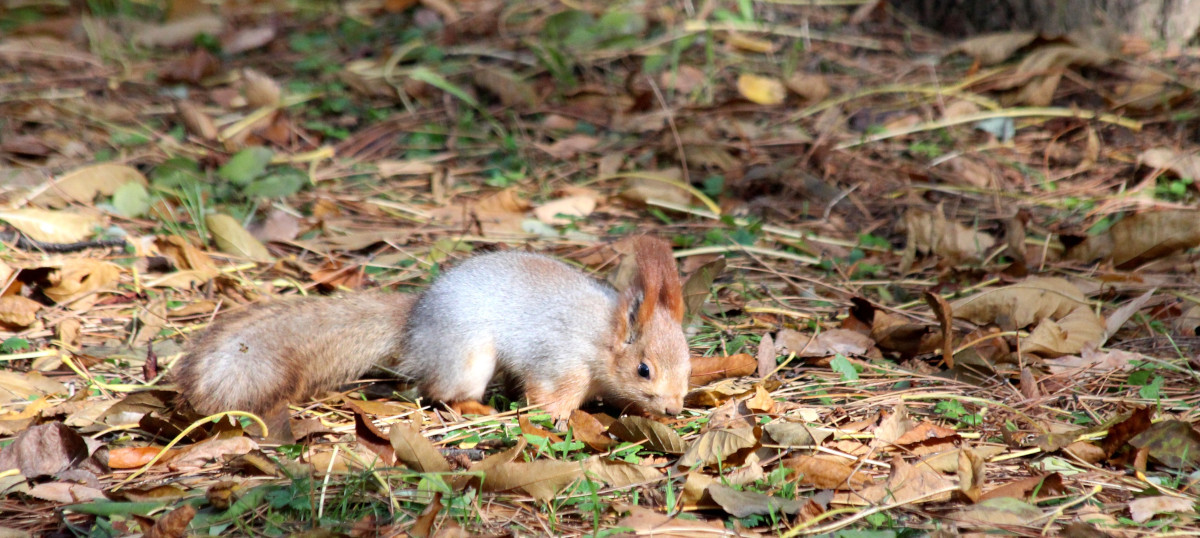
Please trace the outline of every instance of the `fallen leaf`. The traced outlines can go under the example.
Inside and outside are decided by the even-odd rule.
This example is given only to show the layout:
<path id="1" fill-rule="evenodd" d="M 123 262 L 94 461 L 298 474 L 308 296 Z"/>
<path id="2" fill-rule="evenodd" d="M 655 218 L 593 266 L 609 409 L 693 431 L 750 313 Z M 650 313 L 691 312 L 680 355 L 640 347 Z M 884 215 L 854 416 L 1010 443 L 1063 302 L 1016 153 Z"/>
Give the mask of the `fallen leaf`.
<path id="1" fill-rule="evenodd" d="M 1015 52 L 1033 42 L 1037 37 L 1037 32 L 1006 32 L 1004 33 L 986 34 L 973 37 L 960 42 L 953 47 L 952 52 L 960 52 L 971 56 L 983 66 L 996 64 L 1008 59 Z"/>
<path id="2" fill-rule="evenodd" d="M 389 431 L 389 437 L 397 460 L 415 471 L 433 473 L 448 472 L 451 468 L 445 458 L 432 443 L 419 432 L 404 424 L 394 424 Z"/>
<path id="3" fill-rule="evenodd" d="M 150 529 L 147 530 L 143 536 L 147 538 L 183 538 L 188 535 L 188 526 L 197 513 L 195 507 L 185 504 L 172 510 L 159 518 Z"/>
<path id="4" fill-rule="evenodd" d="M 986 500 L 967 508 L 953 511 L 946 515 L 947 520 L 962 522 L 971 525 L 975 525 L 991 529 L 1001 525 L 1016 526 L 1024 526 L 1041 518 L 1043 514 L 1037 507 L 1020 500 L 1010 497 L 1000 497 Z"/>
<path id="5" fill-rule="evenodd" d="M 979 262 L 996 243 L 995 237 L 946 218 L 939 207 L 935 212 L 918 209 L 909 209 L 903 216 L 899 230 L 906 233 L 906 243 L 903 262 L 909 266 L 915 254 L 934 254 L 944 259 L 948 263 L 954 265 L 970 262 Z"/>
<path id="6" fill-rule="evenodd" d="M 985 500 L 1002 497 L 1011 497 L 1030 502 L 1063 494 L 1067 491 L 1063 484 L 1062 477 L 1059 473 L 1051 473 L 1046 475 L 1031 477 L 1013 481 L 990 490 L 983 494 L 980 500 Z M 1036 491 L 1038 499 L 1032 497 Z"/>
<path id="7" fill-rule="evenodd" d="M 721 521 L 700 521 L 669 516 L 640 506 L 623 503 L 615 503 L 612 508 L 618 512 L 629 513 L 616 522 L 616 527 L 628 528 L 639 534 L 665 538 L 691 538 L 696 536 L 715 535 L 726 535 L 726 530 Z"/>
<path id="8" fill-rule="evenodd" d="M 73 203 L 89 204 L 99 195 L 110 196 L 119 188 L 129 183 L 134 183 L 144 186 L 149 184 L 143 173 L 130 166 L 110 163 L 102 163 L 82 167 L 61 175 L 50 182 L 42 193 L 33 198 L 32 202 L 40 206 L 46 206 L 57 209 Z"/>
<path id="9" fill-rule="evenodd" d="M 149 462 L 162 451 L 162 447 L 148 446 L 143 447 L 122 447 L 110 448 L 108 456 L 108 465 L 113 469 L 134 469 L 145 465 Z M 169 458 L 165 457 L 159 461 L 164 461 Z"/>
<path id="10" fill-rule="evenodd" d="M 1145 431 L 1130 439 L 1129 444 L 1137 448 L 1146 449 L 1150 457 L 1173 469 L 1190 470 L 1200 467 L 1200 434 L 1188 422 L 1177 420 L 1166 420 L 1152 425 Z"/>
<path id="11" fill-rule="evenodd" d="M 637 443 L 644 441 L 646 447 L 656 451 L 671 454 L 683 454 L 687 446 L 679 435 L 673 428 L 647 418 L 635 416 L 625 416 L 613 423 L 609 428 L 609 433 L 626 442 Z"/>
<path id="12" fill-rule="evenodd" d="M 599 144 L 599 140 L 595 137 L 581 134 L 574 134 L 548 145 L 541 144 L 537 144 L 537 147 L 557 159 L 567 160 L 572 159 L 581 154 L 589 151 Z"/>
<path id="13" fill-rule="evenodd" d="M 206 224 L 218 248 L 223 252 L 256 261 L 269 262 L 274 259 L 264 245 L 256 239 L 234 219 L 228 215 L 218 214 L 211 214 L 205 217 Z"/>
<path id="14" fill-rule="evenodd" d="M 626 462 L 609 460 L 596 456 L 586 459 L 584 465 L 584 471 L 591 477 L 595 477 L 612 488 L 625 488 L 630 486 L 651 483 L 663 478 L 663 474 L 655 468 L 643 465 L 637 465 Z"/>
<path id="15" fill-rule="evenodd" d="M 785 82 L 787 88 L 811 103 L 819 102 L 825 99 L 832 91 L 824 75 L 798 72 L 790 76 Z"/>
<path id="16" fill-rule="evenodd" d="M 786 98 L 786 90 L 783 84 L 776 79 L 750 74 L 741 74 L 737 81 L 738 93 L 751 102 L 762 105 L 778 105 L 783 103 Z"/>
<path id="17" fill-rule="evenodd" d="M 483 491 L 494 492 L 509 491 L 515 489 L 520 489 L 535 499 L 544 502 L 553 499 L 557 493 L 583 474 L 582 465 L 578 462 L 565 462 L 546 460 L 538 460 L 531 462 L 512 461 L 500 464 L 487 470 L 481 485 Z"/>
<path id="18" fill-rule="evenodd" d="M 61 265 L 53 270 L 47 278 L 50 284 L 41 290 L 49 298 L 59 304 L 67 304 L 91 293 L 113 288 L 122 270 L 120 266 L 110 262 L 88 259 L 69 258 L 63 261 Z"/>
<path id="19" fill-rule="evenodd" d="M 259 448 L 257 443 L 247 437 L 239 436 L 228 438 L 212 438 L 193 445 L 184 449 L 173 459 L 168 463 L 168 467 L 174 471 L 199 469 L 210 461 L 229 455 L 243 455 Z"/>
<path id="20" fill-rule="evenodd" d="M 702 310 L 704 304 L 712 292 L 713 281 L 725 270 L 726 260 L 721 257 L 704 264 L 698 268 L 687 278 L 682 287 L 684 303 L 688 318 L 698 315 Z"/>
<path id="21" fill-rule="evenodd" d="M 25 297 L 13 295 L 15 296 L 8 296 L 0 297 L 0 322 L 20 327 L 27 327 L 31 325 L 36 321 L 38 312 L 42 307 L 41 303 Z"/>
<path id="22" fill-rule="evenodd" d="M 35 498 L 66 504 L 77 504 L 107 499 L 103 492 L 98 489 L 81 484 L 66 482 L 48 482 L 35 485 L 28 491 L 28 495 Z"/>
<path id="23" fill-rule="evenodd" d="M 574 219 L 585 218 L 595 210 L 597 203 L 595 196 L 577 195 L 557 199 L 546 203 L 534 209 L 534 215 L 540 220 L 548 224 L 561 226 L 571 224 Z"/>
<path id="24" fill-rule="evenodd" d="M 810 485 L 822 489 L 851 490 L 858 490 L 872 483 L 871 477 L 867 474 L 857 470 L 857 465 L 851 465 L 843 458 L 836 458 L 829 456 L 817 456 L 799 455 L 782 460 L 781 465 L 800 474 L 799 480 L 800 484 Z"/>
<path id="25" fill-rule="evenodd" d="M 280 104 L 282 97 L 282 89 L 274 79 L 254 69 L 248 68 L 242 68 L 243 92 L 249 105 L 255 107 L 275 107 Z"/>
<path id="26" fill-rule="evenodd" d="M 757 369 L 757 358 L 745 353 L 722 357 L 698 357 L 692 359 L 692 369 L 689 383 L 693 386 L 702 386 L 716 380 L 727 378 L 753 375 Z"/>
<path id="27" fill-rule="evenodd" d="M 777 352 L 771 335 L 768 332 L 761 337 L 759 346 L 755 356 L 758 363 L 757 375 L 761 378 L 767 377 L 777 366 Z"/>
<path id="28" fill-rule="evenodd" d="M 950 499 L 951 492 L 958 489 L 958 485 L 946 477 L 926 466 L 909 464 L 897 456 L 891 463 L 891 472 L 886 483 L 873 485 L 854 493 L 840 493 L 835 496 L 833 502 L 856 506 L 868 504 L 912 503 L 940 502 Z"/>
<path id="29" fill-rule="evenodd" d="M 1190 153 L 1163 147 L 1144 150 L 1140 156 L 1142 163 L 1149 167 L 1170 171 L 1179 177 L 1200 181 L 1200 155 L 1194 152 Z"/>
<path id="30" fill-rule="evenodd" d="M 782 420 L 775 420 L 763 426 L 764 430 L 770 435 L 771 440 L 782 446 L 796 448 L 817 446 L 832 434 L 832 430 L 821 428 L 813 428 L 799 423 Z"/>
<path id="31" fill-rule="evenodd" d="M 478 86 L 499 97 L 501 104 L 507 107 L 521 106 L 526 107 L 533 107 L 537 100 L 537 95 L 532 85 L 513 72 L 494 65 L 472 69 L 473 82 Z"/>
<path id="32" fill-rule="evenodd" d="M 693 442 L 678 460 L 678 466 L 686 468 L 697 468 L 721 463 L 736 455 L 739 451 L 756 446 L 759 441 L 754 428 L 746 427 L 745 428 L 712 430 L 706 432 Z"/>
<path id="33" fill-rule="evenodd" d="M 1039 278 L 1029 278 L 1021 283 L 981 292 L 953 303 L 953 313 L 956 318 L 967 319 L 977 324 L 998 323 L 1004 331 L 1034 326 L 1028 337 L 1022 339 L 1022 351 L 1052 357 L 1080 352 L 1086 345 L 1095 345 L 1103 335 L 1104 326 L 1078 288 L 1062 278 Z"/>
<path id="34" fill-rule="evenodd" d="M 1164 495 L 1135 499 L 1129 503 L 1130 516 L 1136 523 L 1145 523 L 1157 515 L 1167 513 L 1190 514 L 1195 513 L 1194 503 L 1190 498 Z"/>
<path id="35" fill-rule="evenodd" d="M 191 43 L 200 34 L 220 35 L 224 27 L 223 20 L 214 15 L 199 15 L 192 17 L 171 21 L 158 25 L 149 25 L 134 33 L 133 40 L 137 44 L 148 47 L 172 47 Z"/>
<path id="36" fill-rule="evenodd" d="M 571 414 L 568 420 L 568 424 L 574 438 L 583 442 L 596 451 L 606 451 L 616 442 L 606 434 L 604 426 L 592 415 L 584 411 L 576 409 Z"/>
<path id="37" fill-rule="evenodd" d="M 1149 211 L 1127 216 L 1114 224 L 1105 233 L 1090 236 L 1080 243 L 1070 248 L 1065 254 L 1068 259 L 1087 262 L 1110 259 L 1118 269 L 1133 269 L 1148 262 L 1200 245 L 1200 211 L 1190 210 Z"/>
<path id="38" fill-rule="evenodd" d="M 86 441 L 75 431 L 60 423 L 52 422 L 31 427 L 20 433 L 14 441 L 0 450 L 0 472 L 16 468 L 25 479 L 34 479 L 45 476 L 54 476 L 74 468 L 89 456 L 89 451 Z"/>
<path id="39" fill-rule="evenodd" d="M 54 211 L 32 208 L 0 211 L 0 218 L 32 239 L 44 243 L 71 243 L 81 241 L 92 235 L 95 228 L 101 224 L 101 220 L 97 217 L 85 214 L 63 211 Z"/>
<path id="40" fill-rule="evenodd" d="M 707 491 L 722 509 L 735 517 L 747 517 L 753 515 L 763 515 L 784 513 L 789 515 L 798 513 L 805 505 L 804 501 L 777 497 L 761 493 L 749 491 L 740 491 L 716 482 L 708 486 Z"/>

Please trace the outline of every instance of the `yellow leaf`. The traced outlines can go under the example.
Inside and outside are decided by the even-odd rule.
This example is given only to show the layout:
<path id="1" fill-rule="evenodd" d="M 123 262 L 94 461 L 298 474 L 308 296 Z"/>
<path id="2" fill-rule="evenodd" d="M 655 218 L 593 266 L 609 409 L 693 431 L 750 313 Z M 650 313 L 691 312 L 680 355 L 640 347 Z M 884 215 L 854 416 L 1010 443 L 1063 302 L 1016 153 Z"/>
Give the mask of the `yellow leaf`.
<path id="1" fill-rule="evenodd" d="M 749 74 L 743 74 L 738 78 L 737 85 L 739 93 L 746 99 L 758 104 L 767 105 L 777 105 L 783 103 L 786 97 L 786 89 L 782 83 L 775 79 Z"/>
<path id="2" fill-rule="evenodd" d="M 93 228 L 100 224 L 100 218 L 87 215 L 62 211 L 54 211 L 32 208 L 5 211 L 0 211 L 0 219 L 7 222 L 29 237 L 39 242 L 54 243 L 71 243 L 86 239 L 92 232 Z"/>

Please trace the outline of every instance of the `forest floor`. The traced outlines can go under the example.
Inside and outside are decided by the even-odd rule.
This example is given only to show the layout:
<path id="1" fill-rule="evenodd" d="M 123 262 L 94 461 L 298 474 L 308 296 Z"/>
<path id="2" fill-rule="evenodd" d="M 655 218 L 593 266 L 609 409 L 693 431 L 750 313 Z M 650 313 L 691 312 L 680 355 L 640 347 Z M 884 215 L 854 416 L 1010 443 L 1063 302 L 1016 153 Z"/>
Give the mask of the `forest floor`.
<path id="1" fill-rule="evenodd" d="M 1200 52 L 1102 32 L 1052 37 L 1016 32 L 956 41 L 923 29 L 878 1 L 846 6 L 799 6 L 784 2 L 603 2 L 388 0 L 211 3 L 106 1 L 0 6 L 0 365 L 0 534 L 184 536 L 190 534 L 282 535 L 778 535 L 897 536 L 970 534 L 1097 536 L 1196 535 L 1200 479 L 1200 337 L 1200 212 Z M 589 404 L 560 430 L 547 414 L 497 393 L 487 402 L 501 413 L 462 416 L 386 379 L 366 380 L 291 406 L 293 443 L 265 440 L 255 417 L 235 414 L 206 419 L 179 405 L 171 370 L 190 340 L 221 315 L 282 297 L 381 290 L 413 294 L 472 253 L 518 248 L 552 255 L 605 278 L 639 232 L 671 241 L 683 278 L 694 385 L 679 417 L 647 417 Z"/>

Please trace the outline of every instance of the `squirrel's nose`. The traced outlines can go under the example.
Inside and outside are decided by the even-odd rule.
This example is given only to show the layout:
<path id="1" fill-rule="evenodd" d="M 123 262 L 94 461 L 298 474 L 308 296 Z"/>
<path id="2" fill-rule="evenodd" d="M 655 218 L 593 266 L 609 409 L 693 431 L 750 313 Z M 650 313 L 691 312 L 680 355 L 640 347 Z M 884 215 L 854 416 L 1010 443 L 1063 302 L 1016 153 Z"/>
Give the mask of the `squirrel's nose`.
<path id="1" fill-rule="evenodd" d="M 675 416 L 679 415 L 682 411 L 682 405 L 669 405 L 664 408 L 664 414 L 670 416 Z"/>

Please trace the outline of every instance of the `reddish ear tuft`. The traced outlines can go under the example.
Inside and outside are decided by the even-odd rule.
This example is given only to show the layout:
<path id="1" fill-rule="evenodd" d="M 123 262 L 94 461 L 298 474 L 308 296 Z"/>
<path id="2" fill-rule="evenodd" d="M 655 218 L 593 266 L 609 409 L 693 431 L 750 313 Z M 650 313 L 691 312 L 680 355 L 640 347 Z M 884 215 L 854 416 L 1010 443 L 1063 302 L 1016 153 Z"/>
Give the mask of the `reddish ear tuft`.
<path id="1" fill-rule="evenodd" d="M 640 236 L 633 239 L 637 270 L 634 286 L 641 289 L 643 293 L 643 300 L 637 315 L 638 324 L 643 325 L 648 322 L 658 305 L 667 308 L 675 321 L 682 322 L 684 309 L 681 284 L 671 247 L 666 241 L 648 236 Z"/>

